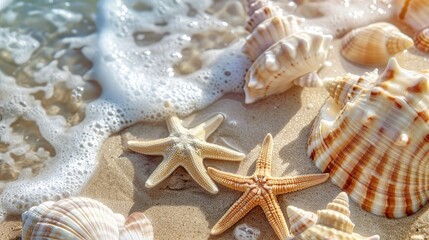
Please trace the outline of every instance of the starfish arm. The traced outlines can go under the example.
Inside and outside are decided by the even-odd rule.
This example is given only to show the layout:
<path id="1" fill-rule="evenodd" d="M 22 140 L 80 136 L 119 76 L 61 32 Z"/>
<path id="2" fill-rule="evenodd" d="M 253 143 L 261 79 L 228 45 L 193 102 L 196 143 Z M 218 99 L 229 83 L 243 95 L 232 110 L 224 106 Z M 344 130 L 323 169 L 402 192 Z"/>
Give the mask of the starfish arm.
<path id="1" fill-rule="evenodd" d="M 201 154 L 202 158 L 207 158 L 219 160 L 236 161 L 241 161 L 244 159 L 245 155 L 242 153 L 229 149 L 225 147 L 210 143 L 198 141 L 195 141 L 196 147 L 196 148 L 201 150 Z"/>
<path id="2" fill-rule="evenodd" d="M 172 134 L 179 134 L 183 133 L 187 131 L 181 124 L 181 120 L 175 115 L 172 115 L 166 119 L 167 127 L 171 135 Z"/>
<path id="3" fill-rule="evenodd" d="M 206 140 L 220 125 L 224 120 L 225 118 L 223 114 L 216 114 L 215 116 L 206 121 L 191 129 L 190 130 L 191 134 L 192 134 L 198 137 L 198 138 Z"/>
<path id="4" fill-rule="evenodd" d="M 272 191 L 275 195 L 289 193 L 287 192 L 292 192 L 310 187 L 324 182 L 328 179 L 329 175 L 328 172 L 324 174 L 313 174 L 297 176 L 290 177 L 276 178 L 268 178 L 268 184 L 272 187 Z"/>
<path id="5" fill-rule="evenodd" d="M 213 181 L 208 175 L 203 163 L 203 160 L 199 154 L 193 150 L 189 150 L 188 154 L 189 154 L 191 161 L 183 161 L 182 165 L 196 182 L 202 187 L 209 192 L 213 194 L 214 194 L 218 193 L 218 189 L 216 185 Z"/>
<path id="6" fill-rule="evenodd" d="M 258 204 L 258 200 L 257 202 L 255 198 L 255 194 L 253 191 L 247 190 L 229 209 L 223 216 L 215 225 L 212 229 L 210 235 L 217 235 L 222 233 L 232 226 L 244 216 Z"/>
<path id="7" fill-rule="evenodd" d="M 208 173 L 213 179 L 214 180 L 220 184 L 227 187 L 238 191 L 245 192 L 253 182 L 251 177 L 245 177 L 238 175 L 218 170 L 214 168 L 209 167 L 208 169 Z"/>
<path id="8" fill-rule="evenodd" d="M 266 192 L 262 194 L 263 200 L 260 204 L 270 224 L 274 230 L 279 239 L 285 239 L 286 237 L 290 237 L 290 233 L 287 227 L 287 225 L 285 219 L 275 195 L 274 194 L 269 192 Z"/>
<path id="9" fill-rule="evenodd" d="M 146 182 L 145 185 L 147 188 L 151 188 L 155 186 L 164 180 L 170 175 L 180 166 L 180 162 L 178 157 L 177 156 L 178 153 L 175 151 L 173 152 L 166 155 L 166 156 L 160 164 L 155 170 L 149 177 Z"/>
<path id="10" fill-rule="evenodd" d="M 270 176 L 271 174 L 271 159 L 273 148 L 273 140 L 271 134 L 267 134 L 262 145 L 256 164 L 256 168 L 255 173 L 256 176 Z"/>
<path id="11" fill-rule="evenodd" d="M 148 141 L 136 141 L 132 140 L 127 142 L 127 147 L 132 150 L 139 153 L 149 155 L 163 155 L 164 152 L 173 142 L 172 138 L 165 138 L 156 140 Z"/>

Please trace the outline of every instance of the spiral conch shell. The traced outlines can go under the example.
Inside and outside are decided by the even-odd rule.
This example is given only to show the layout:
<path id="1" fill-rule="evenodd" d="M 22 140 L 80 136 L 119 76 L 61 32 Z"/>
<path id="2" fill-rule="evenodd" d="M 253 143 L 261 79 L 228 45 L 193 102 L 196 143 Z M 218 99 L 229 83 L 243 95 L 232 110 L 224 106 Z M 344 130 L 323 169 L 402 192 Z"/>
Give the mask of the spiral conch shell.
<path id="1" fill-rule="evenodd" d="M 420 30 L 422 31 L 417 32 L 414 38 L 415 46 L 418 49 L 423 52 L 425 52 L 429 53 L 429 27 L 427 28 Z"/>
<path id="2" fill-rule="evenodd" d="M 326 209 L 317 211 L 317 216 L 318 216 L 316 224 L 311 226 L 304 231 L 293 239 L 327 239 L 341 239 L 358 240 L 362 239 L 373 240 L 378 240 L 380 236 L 376 235 L 369 237 L 364 237 L 358 234 L 353 232 L 355 224 L 352 223 L 349 217 L 350 217 L 349 202 L 347 194 L 345 192 L 341 192 L 332 202 L 327 205 Z"/>
<path id="3" fill-rule="evenodd" d="M 327 56 L 332 38 L 332 36 L 319 33 L 302 31 L 300 24 L 305 20 L 292 15 L 284 16 L 282 12 L 270 4 L 270 2 L 265 0 L 248 0 L 248 12 L 250 16 L 245 27 L 251 32 L 247 38 L 242 50 L 249 58 L 253 63 L 246 76 L 246 83 L 244 87 L 245 97 L 245 103 L 252 103 L 267 96 L 283 92 L 295 85 L 310 87 L 321 86 L 322 82 L 316 73 L 322 66 Z"/>
<path id="4" fill-rule="evenodd" d="M 321 109 L 318 116 L 313 125 L 308 144 L 308 154 L 322 172 L 330 173 L 332 182 L 348 193 L 353 200 L 360 204 L 362 208 L 375 214 L 393 218 L 404 217 L 418 211 L 429 199 L 429 189 L 429 77 L 427 73 L 412 71 L 401 68 L 393 57 L 389 62 L 384 72 L 379 77 L 376 72 L 368 73 L 361 77 L 351 74 L 334 79 L 326 79 L 324 84 L 330 95 Z"/>
<path id="5" fill-rule="evenodd" d="M 76 197 L 53 202 L 46 202 L 31 208 L 22 214 L 22 220 L 23 226 L 22 235 L 22 239 L 26 240 L 33 239 L 57 239 L 59 240 L 66 239 L 99 240 L 97 239 L 112 240 L 149 240 L 154 238 L 152 225 L 143 213 L 137 212 L 132 214 L 126 219 L 120 214 L 113 213 L 108 207 L 98 201 L 82 197 Z"/>
<path id="6" fill-rule="evenodd" d="M 386 64 L 388 62 L 389 58 L 396 54 L 413 46 L 413 40 L 404 34 L 400 32 L 400 30 L 392 24 L 383 22 L 379 22 L 360 28 L 354 30 L 348 33 L 342 40 L 341 51 L 342 55 L 349 61 L 363 65 L 373 66 Z"/>
<path id="7" fill-rule="evenodd" d="M 293 236 L 297 236 L 298 235 L 308 228 L 313 225 L 317 222 L 317 214 L 292 206 L 288 206 L 287 209 L 287 214 L 289 218 L 290 228 L 290 232 Z"/>

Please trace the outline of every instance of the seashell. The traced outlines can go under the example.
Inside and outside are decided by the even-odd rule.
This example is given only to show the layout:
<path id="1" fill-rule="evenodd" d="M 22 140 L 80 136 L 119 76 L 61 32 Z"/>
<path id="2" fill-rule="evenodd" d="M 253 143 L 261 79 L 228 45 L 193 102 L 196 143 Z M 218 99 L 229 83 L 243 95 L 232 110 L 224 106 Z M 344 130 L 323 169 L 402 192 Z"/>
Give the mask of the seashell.
<path id="1" fill-rule="evenodd" d="M 429 28 L 425 28 L 418 32 L 416 34 L 414 38 L 415 47 L 421 51 L 424 52 L 428 52 L 429 54 Z"/>
<path id="2" fill-rule="evenodd" d="M 249 18 L 246 22 L 245 27 L 245 28 L 248 32 L 252 32 L 258 25 L 267 19 L 271 18 L 272 17 L 281 15 L 277 12 L 282 11 L 277 8 L 274 8 L 270 6 L 265 6 L 261 8 L 256 10 Z"/>
<path id="3" fill-rule="evenodd" d="M 349 74 L 344 77 L 332 79 L 326 79 L 324 84 L 330 95 L 322 107 L 313 125 L 308 144 L 308 154 L 322 172 L 330 173 L 332 182 L 348 193 L 353 200 L 360 204 L 362 208 L 375 214 L 393 218 L 404 217 L 418 211 L 429 199 L 429 169 L 428 165 L 429 157 L 429 108 L 429 74 L 404 69 L 399 66 L 395 58 L 391 58 L 385 70 L 380 76 L 373 72 L 360 77 L 355 75 Z"/>
<path id="4" fill-rule="evenodd" d="M 116 240 L 121 239 L 127 240 L 148 239 L 153 239 L 153 230 L 150 222 L 143 213 L 134 213 L 126 219 L 121 215 L 115 213 L 103 204 L 95 200 L 82 197 L 64 199 L 57 202 L 48 202 L 32 208 L 22 214 L 23 229 L 21 238 L 25 240 L 30 239 L 83 239 L 87 240 L 94 239 Z"/>
<path id="5" fill-rule="evenodd" d="M 317 71 L 322 65 L 326 58 L 332 38 L 332 36 L 319 33 L 303 32 L 297 32 L 279 41 L 273 45 L 257 58 L 250 68 L 245 77 L 246 81 L 244 88 L 246 103 L 252 103 L 267 96 L 283 92 L 292 87 L 295 79 L 311 72 Z"/>
<path id="6" fill-rule="evenodd" d="M 429 26 L 428 18 L 429 14 L 429 0 L 393 0 L 392 3 L 399 19 L 403 21 L 410 26 L 416 30 L 420 30 Z"/>
<path id="7" fill-rule="evenodd" d="M 287 214 L 289 218 L 290 228 L 290 232 L 293 236 L 297 236 L 298 235 L 308 228 L 316 223 L 317 219 L 317 214 L 292 206 L 288 206 L 287 209 Z"/>
<path id="8" fill-rule="evenodd" d="M 247 0 L 247 10 L 248 16 L 252 16 L 256 11 L 263 8 L 263 7 L 270 6 L 271 4 L 269 0 Z"/>
<path id="9" fill-rule="evenodd" d="M 413 40 L 404 34 L 400 32 L 400 30 L 390 23 L 379 22 L 360 28 L 358 28 L 350 32 L 342 39 L 341 50 L 343 57 L 352 62 L 370 66 L 386 64 L 393 55 L 409 48 L 413 46 Z"/>
<path id="10" fill-rule="evenodd" d="M 378 240 L 380 236 L 376 235 L 369 237 L 364 237 L 358 234 L 353 232 L 354 226 L 350 219 L 349 202 L 347 194 L 345 192 L 341 192 L 331 203 L 328 203 L 327 208 L 323 210 L 319 210 L 317 213 L 317 220 L 316 224 L 311 226 L 304 231 L 295 238 L 298 239 L 344 239 L 357 240 L 361 239 L 374 240 Z"/>
<path id="11" fill-rule="evenodd" d="M 21 238 L 24 239 L 30 239 L 32 233 L 35 225 L 36 225 L 39 220 L 44 212 L 52 205 L 55 203 L 52 201 L 48 201 L 36 206 L 31 207 L 28 211 L 27 211 L 22 214 L 22 224 L 23 222 Z"/>
<path id="12" fill-rule="evenodd" d="M 242 52 L 248 56 L 251 61 L 255 61 L 264 51 L 275 43 L 284 38 L 294 33 L 299 31 L 299 24 L 303 22 L 303 19 L 296 17 L 292 15 L 288 15 L 290 16 L 282 17 L 275 16 L 266 20 L 257 26 L 255 30 L 246 38 L 246 41 L 243 47 Z"/>

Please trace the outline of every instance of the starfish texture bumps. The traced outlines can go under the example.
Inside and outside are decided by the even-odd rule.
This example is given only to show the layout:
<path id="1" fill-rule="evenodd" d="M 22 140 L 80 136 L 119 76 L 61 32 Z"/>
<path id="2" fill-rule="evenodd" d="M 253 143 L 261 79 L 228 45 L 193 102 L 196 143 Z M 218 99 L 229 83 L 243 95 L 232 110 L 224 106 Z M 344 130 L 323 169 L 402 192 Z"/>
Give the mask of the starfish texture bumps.
<path id="1" fill-rule="evenodd" d="M 233 225 L 257 205 L 261 206 L 269 222 L 273 228 L 277 236 L 281 239 L 291 236 L 287 227 L 284 217 L 275 195 L 283 194 L 303 189 L 322 183 L 328 179 L 329 174 L 313 174 L 280 178 L 271 176 L 271 159 L 273 147 L 272 137 L 269 133 L 265 138 L 257 160 L 255 173 L 251 176 L 241 176 L 225 172 L 209 167 L 208 170 L 209 175 L 217 182 L 229 188 L 240 191 L 244 193 L 231 207 L 215 225 L 210 232 L 213 236 L 223 232 Z"/>
<path id="2" fill-rule="evenodd" d="M 218 192 L 217 186 L 208 175 L 203 163 L 204 158 L 233 161 L 239 161 L 243 160 L 245 155 L 239 152 L 228 149 L 218 145 L 206 142 L 206 139 L 217 129 L 224 119 L 223 114 L 218 114 L 207 121 L 200 124 L 194 128 L 188 129 L 182 126 L 179 118 L 174 115 L 170 116 L 167 120 L 167 126 L 170 133 L 168 137 L 161 139 L 149 141 L 127 141 L 128 148 L 136 152 L 148 155 L 162 155 L 164 158 L 161 163 L 149 177 L 144 185 L 148 188 L 153 187 L 165 179 L 176 169 L 180 166 L 184 167 L 194 180 L 207 191 L 214 194 Z"/>

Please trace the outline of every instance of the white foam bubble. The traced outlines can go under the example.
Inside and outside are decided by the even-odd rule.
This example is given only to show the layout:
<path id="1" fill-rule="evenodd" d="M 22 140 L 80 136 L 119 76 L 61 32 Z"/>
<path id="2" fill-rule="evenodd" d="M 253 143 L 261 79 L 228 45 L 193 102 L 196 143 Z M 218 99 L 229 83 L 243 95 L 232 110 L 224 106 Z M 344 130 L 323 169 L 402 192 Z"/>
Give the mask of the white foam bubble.
<path id="1" fill-rule="evenodd" d="M 30 58 L 32 54 L 40 45 L 40 43 L 29 35 L 19 33 L 6 28 L 0 28 L 0 49 L 6 49 L 10 55 L 10 58 L 17 64 L 21 64 L 26 62 Z"/>

